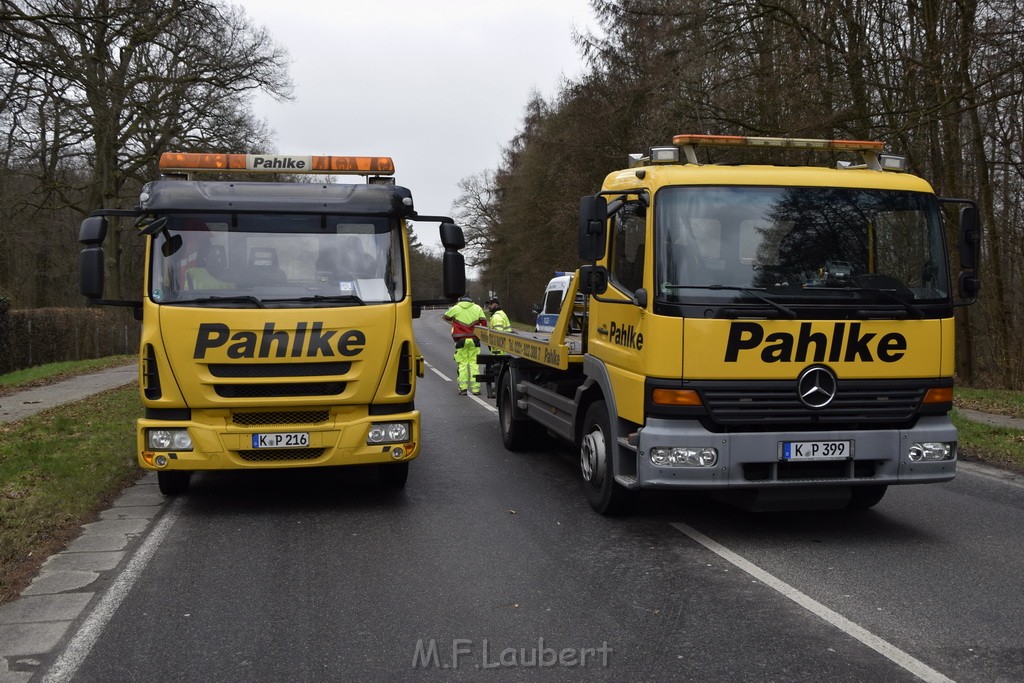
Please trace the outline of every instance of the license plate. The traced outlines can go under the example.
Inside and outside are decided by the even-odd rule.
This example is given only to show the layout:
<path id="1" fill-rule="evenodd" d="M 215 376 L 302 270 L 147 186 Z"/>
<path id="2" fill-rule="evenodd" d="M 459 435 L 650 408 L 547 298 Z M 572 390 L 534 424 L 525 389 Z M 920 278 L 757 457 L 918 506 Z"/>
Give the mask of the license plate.
<path id="1" fill-rule="evenodd" d="M 309 432 L 293 432 L 291 433 L 272 433 L 252 434 L 252 449 L 280 448 L 309 447 Z"/>
<path id="2" fill-rule="evenodd" d="M 794 461 L 799 460 L 841 460 L 851 458 L 853 449 L 851 441 L 803 441 L 801 442 L 782 442 L 781 459 Z"/>

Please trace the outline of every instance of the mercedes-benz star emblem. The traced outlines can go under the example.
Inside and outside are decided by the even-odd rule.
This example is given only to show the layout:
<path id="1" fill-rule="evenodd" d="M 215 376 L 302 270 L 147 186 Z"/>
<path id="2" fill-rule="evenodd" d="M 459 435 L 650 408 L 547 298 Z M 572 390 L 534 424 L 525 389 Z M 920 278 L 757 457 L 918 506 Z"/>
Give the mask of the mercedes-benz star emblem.
<path id="1" fill-rule="evenodd" d="M 801 402 L 812 409 L 820 409 L 826 407 L 835 397 L 838 385 L 836 376 L 829 368 L 822 366 L 812 366 L 804 370 L 798 378 L 797 387 L 798 396 Z"/>

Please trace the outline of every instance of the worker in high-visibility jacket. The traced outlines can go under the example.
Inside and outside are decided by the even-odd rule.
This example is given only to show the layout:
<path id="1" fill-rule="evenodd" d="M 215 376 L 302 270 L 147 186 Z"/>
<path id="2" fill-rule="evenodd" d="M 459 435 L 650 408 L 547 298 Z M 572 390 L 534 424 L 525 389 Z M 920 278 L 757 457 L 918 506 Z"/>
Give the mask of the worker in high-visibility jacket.
<path id="1" fill-rule="evenodd" d="M 510 331 L 512 328 L 511 323 L 509 318 L 502 308 L 498 297 L 493 297 L 484 302 L 490 316 L 488 322 L 488 327 L 500 331 Z M 492 354 L 499 355 L 503 353 L 501 350 L 491 350 Z"/>
<path id="2" fill-rule="evenodd" d="M 477 359 L 480 349 L 480 343 L 475 334 L 476 327 L 488 325 L 482 308 L 467 295 L 462 297 L 443 315 L 443 319 L 452 325 L 452 337 L 455 343 L 454 359 L 458 368 L 459 395 L 466 395 L 468 390 L 475 395 L 480 395 L 480 384 L 477 378 Z"/>
<path id="3" fill-rule="evenodd" d="M 508 331 L 512 330 L 511 322 L 509 318 L 502 308 L 498 297 L 492 297 L 485 302 L 485 306 L 490 316 L 488 323 L 489 328 L 499 331 Z M 487 387 L 487 392 L 488 398 L 495 398 L 495 391 L 493 385 L 488 382 Z M 490 351 L 491 355 L 503 355 L 504 351 L 492 348 Z"/>

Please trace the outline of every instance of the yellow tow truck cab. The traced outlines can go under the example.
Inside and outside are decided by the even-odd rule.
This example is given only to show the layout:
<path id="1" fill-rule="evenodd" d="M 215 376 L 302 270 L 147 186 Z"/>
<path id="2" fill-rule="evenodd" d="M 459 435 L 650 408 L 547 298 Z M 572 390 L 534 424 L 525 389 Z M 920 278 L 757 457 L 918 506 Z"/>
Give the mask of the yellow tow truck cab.
<path id="1" fill-rule="evenodd" d="M 165 178 L 145 185 L 135 210 L 97 210 L 81 224 L 81 292 L 96 303 L 135 305 L 142 323 L 139 376 L 145 415 L 137 422 L 138 462 L 144 469 L 157 470 L 161 490 L 169 496 L 185 492 L 195 471 L 376 464 L 383 482 L 402 487 L 420 448 L 419 414 L 414 401 L 417 378 L 423 376 L 423 360 L 413 336 L 412 320 L 425 302 L 412 300 L 407 220 L 439 221 L 444 246 L 445 297 L 457 297 L 465 288 L 462 232 L 449 218 L 417 215 L 409 190 L 394 184 L 391 158 L 167 153 L 159 163 L 164 174 L 187 174 L 188 179 Z M 110 216 L 133 217 L 145 244 L 144 295 L 140 303 L 103 300 L 103 244 Z M 193 180 L 192 173 L 233 171 L 364 175 L 366 184 Z"/>
<path id="2" fill-rule="evenodd" d="M 957 436 L 950 417 L 954 368 L 954 306 L 972 302 L 978 292 L 978 211 L 971 200 L 939 199 L 927 182 L 906 172 L 904 159 L 881 154 L 882 142 L 682 135 L 608 176 L 599 194 L 581 199 L 580 259 L 590 263 L 576 273 L 552 335 L 482 331 L 483 342 L 510 355 L 489 357 L 489 377 L 498 384 L 499 421 L 506 447 L 517 450 L 550 433 L 577 444 L 584 487 L 594 509 L 607 514 L 624 511 L 641 489 L 707 490 L 754 508 L 869 507 L 880 501 L 889 485 L 947 481 L 955 476 Z M 704 146 L 753 150 L 819 152 L 860 157 L 831 167 L 709 164 L 697 159 Z M 960 300 L 951 291 L 944 223 L 959 210 Z"/>

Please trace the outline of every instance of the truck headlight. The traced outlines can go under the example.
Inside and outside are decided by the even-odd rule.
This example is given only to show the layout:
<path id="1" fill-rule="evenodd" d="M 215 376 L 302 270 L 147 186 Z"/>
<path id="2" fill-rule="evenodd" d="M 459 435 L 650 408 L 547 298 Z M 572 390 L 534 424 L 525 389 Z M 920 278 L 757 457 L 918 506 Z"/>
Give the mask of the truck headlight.
<path id="1" fill-rule="evenodd" d="M 717 449 L 709 447 L 699 448 L 671 447 L 654 447 L 650 449 L 649 456 L 652 464 L 662 467 L 716 467 L 718 454 Z"/>
<path id="2" fill-rule="evenodd" d="M 950 460 L 954 458 L 956 451 L 956 442 L 921 442 L 911 444 L 908 449 L 908 458 L 913 462 L 935 461 Z"/>
<path id="3" fill-rule="evenodd" d="M 191 451 L 193 448 L 193 443 L 187 429 L 148 429 L 146 441 L 148 450 L 159 451 Z"/>
<path id="4" fill-rule="evenodd" d="M 372 424 L 367 437 L 367 444 L 373 445 L 395 443 L 401 443 L 409 441 L 410 435 L 409 423 L 405 422 L 393 422 L 389 423 L 376 423 Z"/>

